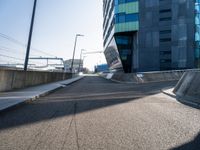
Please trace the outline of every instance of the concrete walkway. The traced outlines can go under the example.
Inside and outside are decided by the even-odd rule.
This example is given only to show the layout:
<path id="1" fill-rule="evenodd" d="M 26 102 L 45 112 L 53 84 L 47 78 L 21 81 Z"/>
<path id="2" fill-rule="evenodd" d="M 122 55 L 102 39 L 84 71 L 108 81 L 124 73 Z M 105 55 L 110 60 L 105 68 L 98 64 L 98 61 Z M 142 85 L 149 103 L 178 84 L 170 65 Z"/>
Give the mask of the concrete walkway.
<path id="1" fill-rule="evenodd" d="M 0 111 L 3 111 L 7 109 L 17 105 L 22 104 L 25 102 L 29 101 L 34 100 L 42 96 L 44 96 L 56 90 L 79 80 L 83 78 L 83 76 L 79 76 L 74 78 L 62 81 L 60 81 L 43 85 L 36 86 L 27 88 L 25 89 L 9 92 L 4 92 L 0 93 Z"/>

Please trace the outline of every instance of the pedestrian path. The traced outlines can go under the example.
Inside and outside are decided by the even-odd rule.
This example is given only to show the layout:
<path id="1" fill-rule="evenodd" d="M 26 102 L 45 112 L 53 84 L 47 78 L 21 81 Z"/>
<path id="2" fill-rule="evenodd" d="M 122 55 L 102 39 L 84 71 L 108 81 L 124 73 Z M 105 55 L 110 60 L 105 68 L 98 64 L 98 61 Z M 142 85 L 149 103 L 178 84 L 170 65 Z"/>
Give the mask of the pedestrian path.
<path id="1" fill-rule="evenodd" d="M 22 104 L 25 102 L 29 101 L 34 100 L 42 96 L 44 96 L 58 89 L 64 87 L 62 86 L 68 85 L 79 80 L 83 78 L 83 76 L 78 76 L 80 77 L 77 77 L 70 79 L 56 82 L 43 85 L 42 85 L 31 87 L 24 89 L 19 90 L 10 92 L 4 92 L 0 93 L 0 111 L 2 111 L 17 105 Z"/>

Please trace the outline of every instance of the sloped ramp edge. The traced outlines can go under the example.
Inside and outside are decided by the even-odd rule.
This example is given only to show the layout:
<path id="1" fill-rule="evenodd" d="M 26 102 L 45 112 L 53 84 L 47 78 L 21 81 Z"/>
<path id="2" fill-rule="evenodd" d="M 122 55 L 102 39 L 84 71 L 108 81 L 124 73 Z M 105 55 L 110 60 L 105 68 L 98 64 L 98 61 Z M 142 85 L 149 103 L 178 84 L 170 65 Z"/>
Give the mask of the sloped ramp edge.
<path id="1" fill-rule="evenodd" d="M 177 96 L 185 99 L 186 100 L 198 103 L 200 103 L 200 71 L 191 71 L 189 72 L 185 72 L 184 74 L 175 87 L 173 91 L 176 95 Z"/>

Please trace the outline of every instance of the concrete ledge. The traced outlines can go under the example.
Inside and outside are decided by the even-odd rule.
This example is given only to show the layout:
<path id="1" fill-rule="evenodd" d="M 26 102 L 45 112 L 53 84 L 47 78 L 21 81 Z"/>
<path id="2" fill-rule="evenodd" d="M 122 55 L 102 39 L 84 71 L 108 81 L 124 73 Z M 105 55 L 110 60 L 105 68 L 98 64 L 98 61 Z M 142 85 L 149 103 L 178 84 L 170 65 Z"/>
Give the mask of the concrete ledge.
<path id="1" fill-rule="evenodd" d="M 52 83 L 38 86 L 26 88 L 27 89 L 20 90 L 13 92 L 6 92 L 0 93 L 0 112 L 4 111 L 11 108 L 21 104 L 23 104 L 26 102 L 32 101 L 37 99 L 38 98 L 42 96 L 48 95 L 50 93 L 63 87 L 63 85 L 68 85 L 73 83 L 83 78 L 83 76 L 79 76 L 74 78 L 62 81 Z"/>
<path id="2" fill-rule="evenodd" d="M 172 71 L 162 71 L 150 72 L 132 73 L 125 73 L 119 72 L 103 74 L 103 73 L 99 75 L 107 79 L 109 79 L 115 82 L 124 83 L 134 83 L 138 84 L 143 83 L 157 82 L 174 81 L 178 81 L 182 76 L 185 72 L 185 70 L 176 70 Z"/>
<path id="3" fill-rule="evenodd" d="M 171 89 L 165 89 L 161 90 L 162 92 L 163 93 L 173 98 L 181 103 L 194 107 L 199 109 L 200 107 L 200 103 L 198 103 L 194 101 L 191 100 L 194 98 L 190 97 L 182 97 L 178 96 L 173 92 L 174 88 L 169 88 Z"/>

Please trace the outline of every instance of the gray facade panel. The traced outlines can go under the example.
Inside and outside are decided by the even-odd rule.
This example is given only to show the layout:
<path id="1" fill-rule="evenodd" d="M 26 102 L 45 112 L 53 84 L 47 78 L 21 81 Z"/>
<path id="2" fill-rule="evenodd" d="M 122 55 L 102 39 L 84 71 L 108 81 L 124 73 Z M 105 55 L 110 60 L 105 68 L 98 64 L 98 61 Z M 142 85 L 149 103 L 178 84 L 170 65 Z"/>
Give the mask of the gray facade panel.
<path id="1" fill-rule="evenodd" d="M 164 1 L 153 0 L 149 1 L 144 0 L 140 0 L 140 18 L 139 41 L 139 66 L 138 71 L 155 71 L 165 69 L 175 69 L 190 68 L 194 68 L 194 7 L 194 0 L 178 0 L 174 1 L 170 0 Z"/>
<path id="2" fill-rule="evenodd" d="M 144 52 L 140 53 L 139 58 L 140 62 L 139 60 L 139 67 L 137 71 L 141 72 L 146 71 L 158 70 L 156 69 L 159 68 L 159 59 L 155 59 L 158 58 L 159 58 L 159 56 L 158 49 L 151 49 L 148 51 L 142 51 Z M 144 63 L 142 62 L 141 59 L 144 61 L 146 62 Z"/>
<path id="3" fill-rule="evenodd" d="M 172 47 L 173 47 L 172 54 L 172 67 L 175 68 L 177 67 L 181 69 L 182 68 L 194 68 L 194 37 L 195 39 L 194 32 L 194 24 L 195 26 L 194 19 L 194 1 L 192 0 L 178 0 L 172 2 L 172 9 L 173 13 L 172 18 L 172 42 L 173 40 Z"/>
<path id="4" fill-rule="evenodd" d="M 159 1 L 157 0 L 152 0 L 148 1 L 144 0 L 140 0 L 140 20 L 139 39 L 139 64 L 138 71 L 148 71 L 157 70 L 160 68 L 159 63 L 159 19 L 158 17 L 159 13 L 158 9 L 159 5 Z"/>

